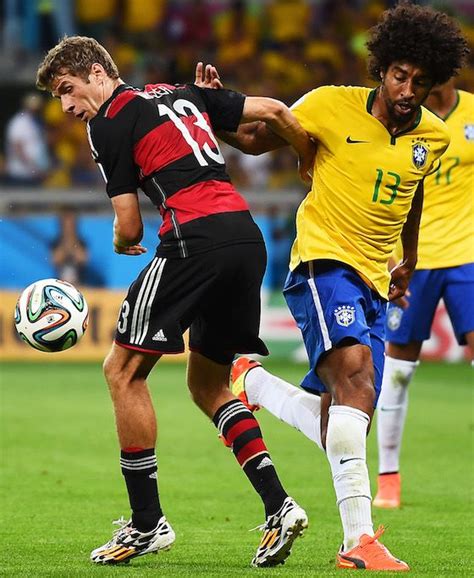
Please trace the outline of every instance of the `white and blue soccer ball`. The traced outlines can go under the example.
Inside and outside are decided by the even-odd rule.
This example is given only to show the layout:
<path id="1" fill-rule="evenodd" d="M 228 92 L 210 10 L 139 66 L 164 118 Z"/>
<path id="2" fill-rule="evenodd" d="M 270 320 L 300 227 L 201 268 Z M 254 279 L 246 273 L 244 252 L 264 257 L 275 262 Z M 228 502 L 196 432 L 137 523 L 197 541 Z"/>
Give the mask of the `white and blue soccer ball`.
<path id="1" fill-rule="evenodd" d="M 15 310 L 15 327 L 21 338 L 32 347 L 40 351 L 49 352 L 63 351 L 72 347 L 81 339 L 87 327 L 88 319 L 88 306 L 81 292 L 70 283 L 56 279 L 43 279 L 29 285 L 22 293 L 17 302 Z"/>

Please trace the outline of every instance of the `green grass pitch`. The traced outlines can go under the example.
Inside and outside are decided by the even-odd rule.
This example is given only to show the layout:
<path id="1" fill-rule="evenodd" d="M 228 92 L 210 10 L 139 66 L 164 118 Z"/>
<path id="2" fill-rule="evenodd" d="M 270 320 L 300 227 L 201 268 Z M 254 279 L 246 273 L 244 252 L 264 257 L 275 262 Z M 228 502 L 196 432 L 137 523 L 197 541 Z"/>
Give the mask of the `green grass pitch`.
<path id="1" fill-rule="evenodd" d="M 99 364 L 46 364 L 3 364 L 0 368 L 1 389 L 1 524 L 0 575 L 11 577 L 138 576 L 193 576 L 211 577 L 256 575 L 297 577 L 341 575 L 334 567 L 334 557 L 341 540 L 341 530 L 328 466 L 324 455 L 301 435 L 263 411 L 258 413 L 265 439 L 287 490 L 307 509 L 311 523 L 304 539 L 297 541 L 286 565 L 273 569 L 253 569 L 248 567 L 259 539 L 258 533 L 247 531 L 263 522 L 262 506 L 231 454 L 218 440 L 214 427 L 190 401 L 184 382 L 185 370 L 183 365 L 163 364 L 156 369 L 150 381 L 160 425 L 158 450 L 159 480 L 163 507 L 178 536 L 172 551 L 133 560 L 130 564 L 116 567 L 94 567 L 88 560 L 90 550 L 108 540 L 112 531 L 111 520 L 130 513 L 119 467 L 112 410 Z M 403 455 L 404 505 L 400 511 L 374 511 L 374 523 L 388 525 L 383 543 L 412 566 L 412 576 L 474 576 L 473 541 L 472 369 L 467 365 L 426 364 L 422 364 L 411 387 L 410 402 Z M 267 368 L 295 383 L 303 376 L 305 366 L 267 362 Z M 369 437 L 369 464 L 373 486 L 376 472 L 375 427 Z"/>

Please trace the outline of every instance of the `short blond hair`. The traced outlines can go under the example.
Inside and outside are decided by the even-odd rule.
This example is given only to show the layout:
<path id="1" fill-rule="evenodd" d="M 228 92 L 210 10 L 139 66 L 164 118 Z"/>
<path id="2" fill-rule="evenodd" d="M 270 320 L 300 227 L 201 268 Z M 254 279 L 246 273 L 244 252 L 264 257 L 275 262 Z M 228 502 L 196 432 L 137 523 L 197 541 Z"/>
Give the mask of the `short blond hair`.
<path id="1" fill-rule="evenodd" d="M 112 58 L 105 48 L 96 40 L 93 38 L 81 36 L 73 36 L 69 37 L 64 37 L 56 46 L 49 50 L 39 67 L 37 72 L 36 85 L 40 90 L 51 90 L 55 78 L 62 74 L 71 74 L 87 80 L 91 70 L 92 65 L 95 63 L 102 65 L 105 71 L 110 78 L 115 79 L 119 78 L 119 74 L 118 69 Z"/>

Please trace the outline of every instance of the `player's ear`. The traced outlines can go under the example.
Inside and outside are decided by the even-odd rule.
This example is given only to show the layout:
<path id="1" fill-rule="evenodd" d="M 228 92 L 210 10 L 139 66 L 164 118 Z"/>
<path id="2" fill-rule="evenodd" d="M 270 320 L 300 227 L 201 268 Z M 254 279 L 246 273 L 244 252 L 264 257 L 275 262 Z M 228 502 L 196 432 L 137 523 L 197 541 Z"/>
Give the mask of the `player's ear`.
<path id="1" fill-rule="evenodd" d="M 94 63 L 91 67 L 90 74 L 91 75 L 95 78 L 95 80 L 102 83 L 106 74 L 104 69 L 102 65 L 98 63 Z"/>

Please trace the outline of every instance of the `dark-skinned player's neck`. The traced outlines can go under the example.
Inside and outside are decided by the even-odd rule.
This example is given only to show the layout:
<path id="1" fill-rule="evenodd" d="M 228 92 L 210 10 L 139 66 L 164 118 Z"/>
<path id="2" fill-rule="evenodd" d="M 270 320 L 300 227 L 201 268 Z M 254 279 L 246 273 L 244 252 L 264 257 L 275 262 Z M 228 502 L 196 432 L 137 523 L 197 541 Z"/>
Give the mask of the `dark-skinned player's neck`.
<path id="1" fill-rule="evenodd" d="M 449 115 L 449 114 L 457 104 L 458 96 L 453 82 L 450 82 L 441 86 L 433 88 L 425 102 L 423 105 L 433 112 L 438 116 L 443 119 Z"/>
<path id="2" fill-rule="evenodd" d="M 408 129 L 413 125 L 419 112 L 419 108 L 416 108 L 411 115 L 403 119 L 397 118 L 392 111 L 390 111 L 383 94 L 383 87 L 381 84 L 376 91 L 376 96 L 373 103 L 371 114 L 384 125 L 387 130 L 391 135 L 395 135 Z"/>

